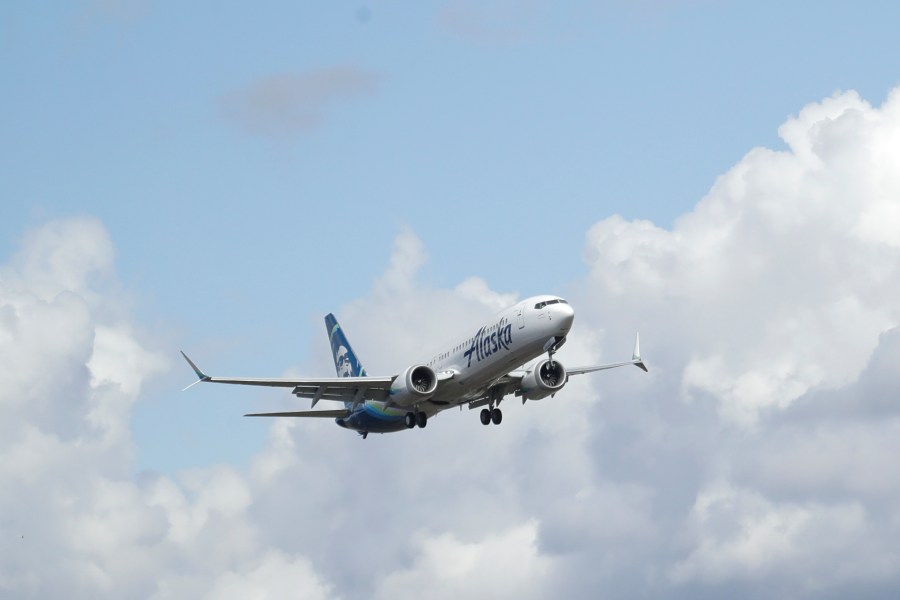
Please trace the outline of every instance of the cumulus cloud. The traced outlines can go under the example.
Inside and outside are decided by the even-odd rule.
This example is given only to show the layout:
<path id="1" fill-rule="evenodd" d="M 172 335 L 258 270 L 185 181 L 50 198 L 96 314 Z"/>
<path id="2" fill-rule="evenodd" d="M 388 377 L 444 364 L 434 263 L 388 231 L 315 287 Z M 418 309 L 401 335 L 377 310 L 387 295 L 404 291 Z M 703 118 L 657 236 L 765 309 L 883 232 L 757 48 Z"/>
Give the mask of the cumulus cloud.
<path id="1" fill-rule="evenodd" d="M 786 150 L 754 149 L 719 179 L 697 206 L 666 231 L 648 222 L 610 217 L 591 227 L 584 255 L 590 271 L 574 299 L 599 306 L 598 315 L 625 315 L 613 321 L 586 314 L 591 326 L 608 340 L 640 327 L 645 333 L 644 348 L 652 373 L 637 402 L 611 377 L 609 394 L 622 399 L 600 416 L 610 439 L 593 438 L 598 453 L 605 453 L 604 475 L 651 482 L 653 523 L 661 535 L 659 554 L 641 553 L 654 567 L 643 580 L 656 593 L 666 589 L 688 595 L 719 594 L 840 597 L 846 593 L 884 595 L 898 587 L 896 539 L 900 488 L 886 457 L 896 454 L 896 383 L 898 266 L 896 209 L 900 204 L 900 91 L 894 90 L 881 107 L 873 107 L 851 91 L 805 107 L 779 129 Z"/>
<path id="2" fill-rule="evenodd" d="M 897 557 L 889 555 L 873 555 L 866 540 L 875 533 L 862 505 L 855 502 L 827 504 L 818 502 L 801 504 L 785 503 L 776 504 L 754 491 L 714 485 L 700 491 L 688 521 L 694 532 L 694 548 L 687 557 L 675 564 L 670 571 L 671 578 L 678 583 L 694 580 L 707 584 L 719 584 L 730 581 L 772 582 L 790 582 L 791 595 L 820 593 L 846 581 L 880 579 L 897 570 Z M 847 553 L 849 548 L 860 548 L 856 553 Z"/>
<path id="3" fill-rule="evenodd" d="M 425 590 L 430 598 L 443 598 L 452 599 L 470 596 L 474 588 L 485 598 L 544 598 L 551 592 L 542 586 L 553 560 L 541 555 L 537 547 L 537 523 L 529 522 L 512 529 L 471 543 L 462 542 L 450 533 L 426 539 L 416 544 L 416 561 L 407 568 L 391 573 L 381 581 L 375 597 L 389 599 L 420 598 Z"/>
<path id="4" fill-rule="evenodd" d="M 77 218 L 50 222 L 25 236 L 21 250 L 0 271 L 0 403 L 4 416 L 0 425 L 0 591 L 4 597 L 140 597 L 171 598 L 198 597 L 207 593 L 220 598 L 222 588 L 277 594 L 287 588 L 309 592 L 309 597 L 327 597 L 329 588 L 317 579 L 305 558 L 265 550 L 247 516 L 252 495 L 243 476 L 226 466 L 182 474 L 177 481 L 153 474 L 132 479 L 130 415 L 145 380 L 168 368 L 169 360 L 147 347 L 135 333 L 114 273 L 112 245 L 104 227 L 95 219 Z"/>
<path id="5" fill-rule="evenodd" d="M 243 471 L 225 464 L 173 474 L 131 475 L 129 417 L 144 382 L 169 364 L 141 338 L 120 301 L 108 235 L 91 218 L 52 222 L 25 237 L 20 253 L 0 270 L 0 405 L 11 418 L 0 421 L 0 592 L 11 597 L 266 597 L 294 593 L 314 598 L 423 596 L 510 597 L 799 597 L 894 596 L 900 587 L 900 481 L 890 460 L 899 450 L 897 288 L 898 245 L 891 233 L 900 193 L 895 165 L 900 163 L 900 92 L 893 92 L 879 108 L 850 92 L 807 106 L 780 128 L 786 150 L 754 149 L 716 182 L 706 197 L 668 231 L 644 221 L 607 218 L 589 229 L 584 250 L 588 274 L 567 293 L 578 314 L 571 339 L 557 357 L 569 366 L 622 358 L 639 328 L 649 375 L 632 368 L 573 379 L 556 398 L 524 405 L 506 401 L 504 425 L 484 428 L 471 410 L 441 412 L 424 430 L 360 439 L 320 420 L 274 421 L 267 444 Z M 370 373 L 393 373 L 518 297 L 515 291 L 495 291 L 475 274 L 449 290 L 424 284 L 425 244 L 409 230 L 398 235 L 389 266 L 368 292 L 336 312 Z M 328 373 L 327 355 L 315 368 Z"/>
<path id="6" fill-rule="evenodd" d="M 673 322 L 664 328 L 681 339 L 688 359 L 680 385 L 688 398 L 713 398 L 727 418 L 751 426 L 764 410 L 786 406 L 812 388 L 841 386 L 855 379 L 875 347 L 879 334 L 898 322 L 900 306 L 889 300 L 900 292 L 897 241 L 900 182 L 896 167 L 900 135 L 900 94 L 894 92 L 878 110 L 850 91 L 806 107 L 779 128 L 788 150 L 754 149 L 716 182 L 706 197 L 668 231 L 645 221 L 604 220 L 590 229 L 585 257 L 591 269 L 590 282 L 599 295 L 612 298 L 627 294 L 647 310 L 668 312 Z"/>
<path id="7" fill-rule="evenodd" d="M 484 280 L 475 276 L 466 279 L 452 290 L 435 288 L 424 285 L 418 280 L 419 271 L 426 265 L 427 257 L 423 242 L 411 230 L 405 229 L 395 238 L 389 264 L 385 271 L 374 283 L 371 293 L 342 307 L 337 314 L 357 353 L 370 374 L 391 372 L 399 364 L 421 361 L 427 353 L 438 349 L 442 342 L 448 342 L 460 334 L 460 327 L 473 326 L 482 319 L 514 303 L 518 298 L 517 292 L 499 293 L 490 290 Z M 442 319 L 433 319 L 433 313 L 423 307 L 431 307 L 442 315 Z M 329 362 L 331 357 L 322 357 L 323 365 Z M 357 340 L 362 340 L 366 346 L 360 345 Z"/>
<path id="8" fill-rule="evenodd" d="M 338 66 L 301 73 L 288 73 L 266 77 L 253 82 L 246 86 L 230 92 L 222 98 L 222 108 L 224 117 L 247 133 L 277 141 L 291 141 L 311 131 L 322 124 L 328 112 L 338 103 L 361 96 L 373 94 L 377 90 L 379 82 L 378 75 L 354 66 Z"/>

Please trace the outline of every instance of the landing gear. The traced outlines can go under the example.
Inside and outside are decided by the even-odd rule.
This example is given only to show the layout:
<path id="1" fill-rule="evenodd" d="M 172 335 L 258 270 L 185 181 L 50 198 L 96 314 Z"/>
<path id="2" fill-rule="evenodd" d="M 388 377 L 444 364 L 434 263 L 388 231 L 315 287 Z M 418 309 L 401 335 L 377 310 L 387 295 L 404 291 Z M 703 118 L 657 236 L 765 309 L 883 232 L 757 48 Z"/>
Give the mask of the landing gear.
<path id="1" fill-rule="evenodd" d="M 553 368 L 554 364 L 553 356 L 558 349 L 566 342 L 566 337 L 554 337 L 549 340 L 544 346 L 544 350 L 548 353 L 548 358 L 550 367 Z"/>
<path id="2" fill-rule="evenodd" d="M 502 421 L 502 411 L 498 408 L 489 409 L 485 408 L 480 411 L 480 419 L 482 424 L 486 426 L 492 422 L 496 425 L 499 425 Z"/>
<path id="3" fill-rule="evenodd" d="M 420 428 L 424 428 L 427 424 L 427 415 L 423 412 L 408 412 L 405 416 L 405 424 L 407 428 L 413 428 L 417 426 Z"/>

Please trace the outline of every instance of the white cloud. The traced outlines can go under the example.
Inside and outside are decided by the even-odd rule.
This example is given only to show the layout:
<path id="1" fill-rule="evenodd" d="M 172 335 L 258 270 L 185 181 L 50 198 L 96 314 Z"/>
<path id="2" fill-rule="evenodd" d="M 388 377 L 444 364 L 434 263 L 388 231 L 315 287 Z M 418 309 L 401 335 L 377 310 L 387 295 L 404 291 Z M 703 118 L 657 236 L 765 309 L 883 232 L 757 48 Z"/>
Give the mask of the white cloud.
<path id="1" fill-rule="evenodd" d="M 427 255 L 422 241 L 410 229 L 405 229 L 395 239 L 388 269 L 374 282 L 372 291 L 367 297 L 351 302 L 336 313 L 356 352 L 370 374 L 393 374 L 399 366 L 422 360 L 460 334 L 460 327 L 474 326 L 482 319 L 515 302 L 518 297 L 517 293 L 500 293 L 489 290 L 487 284 L 477 277 L 468 278 L 451 291 L 423 285 L 418 279 L 418 273 L 426 265 Z M 442 315 L 437 320 L 432 316 L 436 314 Z"/>
<path id="2" fill-rule="evenodd" d="M 694 210 L 678 219 L 670 232 L 645 221 L 604 220 L 590 229 L 585 257 L 591 273 L 574 301 L 596 306 L 606 321 L 586 318 L 609 339 L 639 327 L 644 333 L 644 355 L 654 374 L 637 396 L 609 377 L 610 394 L 624 404 L 605 403 L 604 431 L 615 432 L 609 444 L 595 437 L 598 452 L 606 451 L 606 474 L 652 482 L 654 525 L 668 541 L 658 556 L 646 551 L 640 555 L 654 562 L 643 578 L 650 590 L 694 596 L 711 589 L 739 595 L 840 596 L 850 591 L 884 595 L 896 590 L 898 556 L 891 541 L 897 534 L 900 485 L 885 457 L 896 454 L 897 407 L 886 399 L 895 394 L 893 358 L 897 356 L 895 334 L 886 333 L 898 324 L 898 253 L 893 219 L 900 203 L 900 180 L 894 167 L 900 160 L 900 90 L 875 109 L 850 91 L 806 107 L 779 130 L 789 149 L 780 152 L 756 148 L 720 178 Z M 645 427 L 663 417 L 663 428 Z"/>
<path id="3" fill-rule="evenodd" d="M 36 296 L 45 301 L 49 301 L 63 292 L 70 292 L 85 297 L 90 301 L 98 301 L 97 289 L 112 275 L 113 255 L 112 243 L 103 226 L 97 219 L 84 217 L 50 222 L 26 235 L 22 243 L 22 249 L 13 257 L 11 264 L 0 271 L 6 293 L 22 292 Z"/>
<path id="4" fill-rule="evenodd" d="M 478 277 L 469 277 L 458 285 L 455 290 L 462 299 L 483 304 L 492 310 L 498 312 L 511 306 L 518 300 L 518 294 L 514 293 L 498 293 L 490 289 L 486 281 Z"/>
<path id="5" fill-rule="evenodd" d="M 708 584 L 719 584 L 726 581 L 747 581 L 763 586 L 775 581 L 789 580 L 794 594 L 817 594 L 843 584 L 859 581 L 877 582 L 894 579 L 900 555 L 889 546 L 884 547 L 875 526 L 869 521 L 865 507 L 855 501 L 827 504 L 818 502 L 796 503 L 774 503 L 755 491 L 735 488 L 726 484 L 714 484 L 700 492 L 688 522 L 695 531 L 695 547 L 687 557 L 671 568 L 670 575 L 675 583 L 682 584 L 695 580 Z"/>
<path id="6" fill-rule="evenodd" d="M 787 405 L 812 388 L 841 386 L 856 378 L 875 346 L 877 335 L 900 322 L 900 309 L 893 300 L 900 292 L 900 256 L 895 232 L 900 230 L 900 180 L 896 168 L 900 155 L 900 92 L 892 92 L 882 108 L 873 108 L 851 91 L 808 106 L 778 130 L 790 149 L 778 152 L 756 148 L 718 180 L 706 197 L 667 232 L 645 221 L 626 222 L 615 216 L 590 228 L 585 258 L 591 270 L 592 293 L 610 299 L 627 295 L 647 317 L 659 319 L 653 325 L 678 337 L 688 357 L 682 384 L 686 397 L 715 397 L 724 416 L 746 425 L 753 425 L 763 411 Z"/>
<path id="7" fill-rule="evenodd" d="M 546 588 L 545 580 L 553 560 L 541 556 L 536 543 L 538 526 L 533 522 L 529 522 L 497 535 L 490 535 L 477 541 L 464 542 L 449 533 L 419 541 L 416 545 L 416 560 L 410 567 L 388 574 L 380 583 L 375 597 L 388 599 L 419 598 L 426 596 L 430 598 L 544 598 L 552 591 Z"/>
<path id="8" fill-rule="evenodd" d="M 376 283 L 376 294 L 380 295 L 389 296 L 411 292 L 414 288 L 416 272 L 425 264 L 427 257 L 422 241 L 409 229 L 405 229 L 396 237 L 388 268 Z"/>
<path id="9" fill-rule="evenodd" d="M 212 588 L 205 596 L 211 600 L 278 599 L 296 597 L 302 590 L 302 597 L 311 600 L 332 598 L 330 587 L 321 583 L 307 560 L 303 559 L 291 559 L 279 552 L 273 551 L 268 553 L 260 560 L 258 565 L 254 565 L 244 572 L 227 571 L 218 577 Z"/>
<path id="10" fill-rule="evenodd" d="M 222 586 L 281 598 L 283 589 L 326 598 L 329 587 L 316 578 L 305 558 L 261 548 L 259 534 L 247 515 L 253 496 L 245 478 L 230 467 L 217 467 L 183 473 L 177 482 L 163 476 L 147 475 L 136 481 L 132 477 L 130 417 L 144 381 L 167 368 L 170 361 L 145 347 L 126 318 L 126 303 L 115 279 L 111 240 L 97 220 L 80 218 L 51 222 L 26 235 L 21 251 L 0 272 L 0 404 L 4 411 L 0 441 L 0 594 L 6 597 L 135 597 L 186 598 L 208 593 L 221 597 Z"/>
<path id="11" fill-rule="evenodd" d="M 892 465 L 898 430 L 896 359 L 900 354 L 897 305 L 898 246 L 891 233 L 898 200 L 900 93 L 896 92 L 875 109 L 850 92 L 809 106 L 781 128 L 788 151 L 753 150 L 720 179 L 704 199 L 668 232 L 645 221 L 603 220 L 588 231 L 585 254 L 590 273 L 569 296 L 579 315 L 571 339 L 558 357 L 568 365 L 625 357 L 638 328 L 651 374 L 629 369 L 575 379 L 556 398 L 524 405 L 507 401 L 503 426 L 483 428 L 472 410 L 442 412 L 426 429 L 360 440 L 324 421 L 276 421 L 267 444 L 245 470 L 222 465 L 176 473 L 132 475 L 130 413 L 147 381 L 170 364 L 138 334 L 113 270 L 113 248 L 101 224 L 88 218 L 52 222 L 26 236 L 21 252 L 0 270 L 0 390 L 0 533 L 7 542 L 0 546 L 0 594 L 12 597 L 346 597 L 445 595 L 476 597 L 633 597 L 897 595 L 900 482 Z M 410 230 L 397 237 L 390 265 L 368 293 L 337 312 L 370 373 L 392 373 L 519 296 L 494 290 L 475 274 L 450 290 L 428 286 L 418 275 L 426 267 L 424 245 Z"/>

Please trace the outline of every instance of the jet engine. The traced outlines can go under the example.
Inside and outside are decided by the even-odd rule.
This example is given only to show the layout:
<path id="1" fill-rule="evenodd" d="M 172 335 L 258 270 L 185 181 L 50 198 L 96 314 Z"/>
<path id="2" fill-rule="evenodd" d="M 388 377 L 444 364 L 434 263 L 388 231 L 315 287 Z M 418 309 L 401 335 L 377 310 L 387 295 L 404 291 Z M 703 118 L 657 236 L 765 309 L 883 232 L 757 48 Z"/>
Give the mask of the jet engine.
<path id="1" fill-rule="evenodd" d="M 394 379 L 390 391 L 390 400 L 393 405 L 401 407 L 407 407 L 430 397 L 434 392 L 437 386 L 437 377 L 433 369 L 425 365 L 415 365 L 409 367 Z"/>
<path id="2" fill-rule="evenodd" d="M 567 381 L 567 373 L 561 362 L 555 360 L 543 359 L 521 380 L 521 396 L 526 400 L 540 400 L 561 390 Z"/>

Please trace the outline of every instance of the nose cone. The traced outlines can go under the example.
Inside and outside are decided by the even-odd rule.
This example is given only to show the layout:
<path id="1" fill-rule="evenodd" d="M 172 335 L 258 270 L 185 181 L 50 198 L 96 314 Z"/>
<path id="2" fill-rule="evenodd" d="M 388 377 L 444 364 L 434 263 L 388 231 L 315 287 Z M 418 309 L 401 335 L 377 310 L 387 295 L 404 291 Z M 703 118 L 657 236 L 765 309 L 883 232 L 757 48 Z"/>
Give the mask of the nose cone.
<path id="1" fill-rule="evenodd" d="M 567 333 L 574 321 L 574 310 L 570 305 L 561 303 L 552 306 L 554 323 L 555 322 L 559 323 L 562 328 L 564 328 Z"/>

